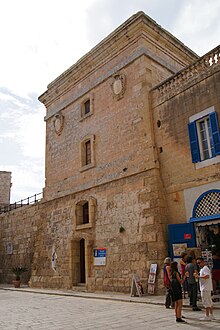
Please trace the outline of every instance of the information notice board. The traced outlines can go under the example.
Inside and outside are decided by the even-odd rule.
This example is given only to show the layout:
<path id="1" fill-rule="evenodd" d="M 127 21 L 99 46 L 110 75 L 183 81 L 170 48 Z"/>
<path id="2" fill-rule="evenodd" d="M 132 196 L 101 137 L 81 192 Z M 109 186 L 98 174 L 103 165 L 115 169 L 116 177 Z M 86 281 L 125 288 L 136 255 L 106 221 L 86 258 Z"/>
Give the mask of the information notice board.
<path id="1" fill-rule="evenodd" d="M 94 259 L 94 266 L 105 266 L 106 264 L 106 248 L 96 248 L 98 249 L 94 249 L 93 253 Z"/>
<path id="2" fill-rule="evenodd" d="M 151 264 L 150 269 L 148 281 L 148 293 L 150 294 L 154 294 L 155 286 L 156 275 L 157 269 L 157 264 Z"/>

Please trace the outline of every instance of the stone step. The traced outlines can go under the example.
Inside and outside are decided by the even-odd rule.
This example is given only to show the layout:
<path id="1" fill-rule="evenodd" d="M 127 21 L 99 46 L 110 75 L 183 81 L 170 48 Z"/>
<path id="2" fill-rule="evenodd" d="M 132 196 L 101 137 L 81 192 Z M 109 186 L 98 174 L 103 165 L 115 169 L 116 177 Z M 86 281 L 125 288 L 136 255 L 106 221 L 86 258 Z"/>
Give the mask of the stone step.
<path id="1" fill-rule="evenodd" d="M 84 283 L 78 283 L 77 286 L 72 286 L 72 290 L 75 291 L 83 292 L 87 292 L 87 291 L 86 287 Z"/>

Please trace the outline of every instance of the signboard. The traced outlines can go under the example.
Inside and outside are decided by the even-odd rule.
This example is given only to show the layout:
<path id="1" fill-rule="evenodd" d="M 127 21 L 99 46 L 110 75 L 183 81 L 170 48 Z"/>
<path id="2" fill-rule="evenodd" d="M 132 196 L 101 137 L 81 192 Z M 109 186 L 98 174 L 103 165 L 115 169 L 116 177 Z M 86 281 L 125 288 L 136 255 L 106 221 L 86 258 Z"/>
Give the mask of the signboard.
<path id="1" fill-rule="evenodd" d="M 150 269 L 148 281 L 148 293 L 150 294 L 154 294 L 155 284 L 156 276 L 157 268 L 157 264 L 151 264 Z"/>
<path id="2" fill-rule="evenodd" d="M 187 233 L 189 234 L 185 233 L 184 236 L 184 240 L 189 240 L 187 239 L 191 240 L 192 238 L 192 234 Z"/>
<path id="3" fill-rule="evenodd" d="M 182 252 L 185 252 L 187 248 L 187 243 L 181 243 L 177 244 L 172 244 L 173 252 L 173 256 L 177 257 L 181 257 Z"/>
<path id="4" fill-rule="evenodd" d="M 131 296 L 142 296 L 143 292 L 144 293 L 141 281 L 139 276 L 135 274 L 134 274 L 132 278 L 131 291 Z"/>
<path id="5" fill-rule="evenodd" d="M 106 265 L 106 248 L 97 248 L 99 249 L 94 249 L 94 255 L 93 253 L 94 259 L 94 265 L 97 266 L 102 266 Z"/>

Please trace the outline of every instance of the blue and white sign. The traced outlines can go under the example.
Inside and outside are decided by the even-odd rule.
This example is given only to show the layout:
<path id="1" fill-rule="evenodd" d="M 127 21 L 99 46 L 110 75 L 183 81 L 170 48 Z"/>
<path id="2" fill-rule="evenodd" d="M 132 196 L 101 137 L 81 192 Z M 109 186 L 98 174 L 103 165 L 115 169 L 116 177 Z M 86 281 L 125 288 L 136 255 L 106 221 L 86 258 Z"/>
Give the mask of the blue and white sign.
<path id="1" fill-rule="evenodd" d="M 97 266 L 102 266 L 106 265 L 106 248 L 97 248 L 99 249 L 94 249 L 94 265 Z"/>

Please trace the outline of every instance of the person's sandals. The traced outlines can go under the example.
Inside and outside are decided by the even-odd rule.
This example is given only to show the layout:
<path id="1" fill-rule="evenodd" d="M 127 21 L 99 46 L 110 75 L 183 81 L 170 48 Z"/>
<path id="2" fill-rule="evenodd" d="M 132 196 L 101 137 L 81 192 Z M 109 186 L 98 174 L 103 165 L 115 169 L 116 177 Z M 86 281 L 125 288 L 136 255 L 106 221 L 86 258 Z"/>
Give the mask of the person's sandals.
<path id="1" fill-rule="evenodd" d="M 186 321 L 181 318 L 176 318 L 176 322 L 184 323 L 188 323 Z"/>

